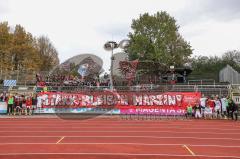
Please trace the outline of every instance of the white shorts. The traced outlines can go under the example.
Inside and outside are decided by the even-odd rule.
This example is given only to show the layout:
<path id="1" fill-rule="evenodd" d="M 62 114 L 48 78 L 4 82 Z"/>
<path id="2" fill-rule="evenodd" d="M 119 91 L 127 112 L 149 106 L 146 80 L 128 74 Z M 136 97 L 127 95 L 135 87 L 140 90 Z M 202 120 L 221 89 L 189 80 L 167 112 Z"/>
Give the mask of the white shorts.
<path id="1" fill-rule="evenodd" d="M 26 104 L 22 104 L 22 107 L 26 107 Z"/>
<path id="2" fill-rule="evenodd" d="M 195 114 L 195 118 L 199 117 L 200 119 L 202 116 L 200 112 L 201 111 L 196 111 Z"/>
<path id="3" fill-rule="evenodd" d="M 16 109 L 23 109 L 19 106 L 16 106 Z"/>

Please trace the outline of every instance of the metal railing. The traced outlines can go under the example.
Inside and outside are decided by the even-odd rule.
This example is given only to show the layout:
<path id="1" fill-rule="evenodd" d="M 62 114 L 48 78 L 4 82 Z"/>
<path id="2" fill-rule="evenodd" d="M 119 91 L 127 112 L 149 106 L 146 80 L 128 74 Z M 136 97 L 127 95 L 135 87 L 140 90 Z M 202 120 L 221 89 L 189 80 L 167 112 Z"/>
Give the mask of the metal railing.
<path id="1" fill-rule="evenodd" d="M 154 91 L 161 92 L 200 92 L 204 94 L 205 96 L 209 96 L 216 95 L 225 96 L 229 95 L 232 90 L 232 86 L 230 85 L 191 85 L 185 84 L 187 85 L 154 85 L 134 86 L 129 87 L 127 86 L 118 86 L 114 87 L 116 91 L 134 91 L 139 92 L 137 91 L 146 92 Z M 107 86 L 48 86 L 48 91 L 61 92 L 67 92 L 92 91 L 100 91 L 105 90 L 110 88 Z M 41 87 L 32 86 L 18 85 L 20 86 L 6 87 L 0 86 L 0 91 L 6 91 L 27 92 L 39 92 L 43 90 L 43 88 Z M 240 91 L 240 87 L 238 86 L 238 87 Z"/>

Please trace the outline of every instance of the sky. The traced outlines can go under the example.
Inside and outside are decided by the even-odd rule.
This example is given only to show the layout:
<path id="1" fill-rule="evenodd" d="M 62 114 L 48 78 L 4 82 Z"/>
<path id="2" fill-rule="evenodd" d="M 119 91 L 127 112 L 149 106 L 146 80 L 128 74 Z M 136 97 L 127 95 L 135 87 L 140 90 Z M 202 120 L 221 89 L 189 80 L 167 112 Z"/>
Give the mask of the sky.
<path id="1" fill-rule="evenodd" d="M 18 24 L 22 25 L 26 30 L 35 36 L 39 36 L 43 35 L 48 36 L 58 51 L 60 60 L 62 62 L 75 55 L 86 53 L 94 54 L 102 58 L 104 62 L 104 69 L 107 70 L 110 65 L 110 52 L 105 51 L 103 48 L 104 43 L 110 40 L 118 42 L 127 38 L 128 33 L 131 32 L 131 23 L 133 19 L 137 19 L 139 15 L 147 12 L 153 14 L 159 11 L 166 11 L 177 20 L 177 23 L 180 27 L 179 31 L 185 40 L 189 42 L 193 49 L 193 55 L 204 55 L 202 56 L 216 55 L 220 56 L 225 52 L 231 50 L 240 50 L 240 0 L 120 0 L 31 0 L 0 0 L 0 21 L 8 21 L 10 26 L 14 26 Z M 121 50 L 115 50 L 116 53 Z"/>

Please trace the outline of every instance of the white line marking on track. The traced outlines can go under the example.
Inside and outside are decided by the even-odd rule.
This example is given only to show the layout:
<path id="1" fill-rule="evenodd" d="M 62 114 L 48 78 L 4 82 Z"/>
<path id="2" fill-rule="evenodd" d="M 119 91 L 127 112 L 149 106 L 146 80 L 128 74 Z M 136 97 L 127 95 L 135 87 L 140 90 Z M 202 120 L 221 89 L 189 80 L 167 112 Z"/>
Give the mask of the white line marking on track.
<path id="1" fill-rule="evenodd" d="M 184 144 L 155 144 L 139 143 L 63 143 L 61 142 L 56 145 L 132 145 L 147 146 L 181 146 Z M 231 145 L 227 146 L 221 145 L 199 145 L 185 144 L 186 146 L 197 147 L 213 147 L 230 148 L 240 148 L 240 145 L 233 145 L 235 146 Z M 0 145 L 55 145 L 57 144 L 55 143 L 0 143 Z"/>
<path id="2" fill-rule="evenodd" d="M 91 152 L 93 153 L 1 153 L 0 156 L 5 156 L 28 155 L 94 155 L 111 156 L 159 156 L 176 157 L 193 157 L 192 155 L 186 155 L 168 154 L 158 154 L 136 153 L 97 153 Z M 196 155 L 197 156 L 193 156 L 196 157 L 214 158 L 240 158 L 240 156 L 223 156 L 205 155 Z"/>
<path id="3" fill-rule="evenodd" d="M 193 139 L 206 140 L 204 139 L 211 140 L 238 140 L 236 141 L 240 140 L 240 139 L 232 138 L 211 138 L 205 137 L 207 138 L 195 137 L 189 137 L 191 136 L 186 137 L 182 137 L 170 136 L 166 137 L 156 136 L 63 136 L 66 138 L 147 138 L 162 139 L 166 138 L 167 139 Z M 13 138 L 49 138 L 62 137 L 60 136 L 0 136 L 0 138 L 8 138 L 6 137 Z"/>
<path id="4" fill-rule="evenodd" d="M 125 131 L 121 131 L 115 130 L 116 131 L 111 130 L 107 131 L 93 131 L 85 130 L 87 131 L 82 130 L 74 131 L 69 131 L 65 130 L 67 131 L 62 130 L 62 131 L 53 130 L 47 131 L 49 130 L 43 131 L 37 130 L 35 131 L 0 131 L 0 133 L 3 132 L 30 132 L 28 133 L 35 132 L 126 132 L 130 133 L 133 132 L 137 133 L 142 132 L 152 133 L 150 132 L 155 133 L 153 132 L 158 133 L 167 133 L 182 134 L 180 133 L 187 134 L 192 134 L 190 133 L 195 134 L 224 134 L 222 135 L 230 134 L 234 134 L 239 135 L 239 133 L 229 133 L 225 132 L 221 133 L 211 132 L 197 132 L 199 131 L 194 132 L 188 131 L 190 132 L 184 132 L 168 131 L 130 131 L 132 130 L 128 131 L 129 130 Z"/>
<path id="5" fill-rule="evenodd" d="M 183 145 L 184 148 L 188 150 L 189 153 L 193 156 L 195 156 L 195 154 L 187 145 Z"/>
<path id="6" fill-rule="evenodd" d="M 65 137 L 64 136 L 60 138 L 56 143 L 57 144 L 59 144 Z"/>
<path id="7" fill-rule="evenodd" d="M 155 125 L 155 127 L 151 126 L 147 126 L 145 127 L 145 125 L 144 128 L 151 128 L 156 129 L 156 128 L 167 129 L 175 129 L 182 130 L 180 129 L 187 130 L 204 130 L 202 129 L 211 130 L 218 130 L 225 131 L 223 130 L 230 131 L 235 131 L 235 130 L 240 132 L 240 129 L 228 129 L 214 128 L 210 127 L 212 128 L 201 127 L 193 128 L 186 128 L 175 126 L 162 127 L 160 126 L 156 127 Z M 3 128 L 8 128 L 12 129 L 19 128 L 27 128 L 31 129 L 38 128 L 44 129 L 44 128 L 48 129 L 51 128 L 55 129 L 60 128 L 58 129 L 65 128 L 65 129 L 67 128 L 62 126 L 60 127 L 55 126 L 47 127 L 48 126 L 44 127 L 40 126 L 36 125 L 38 126 L 35 125 L 34 127 L 24 126 L 18 126 L 14 127 L 10 126 L 2 126 L 1 125 L 0 130 Z M 131 126 L 132 127 L 124 126 L 112 127 L 107 126 L 105 127 L 106 126 L 101 126 L 101 128 L 111 128 L 116 129 L 114 128 L 119 129 L 121 128 L 136 129 L 142 129 L 143 127 Z M 80 129 L 81 127 L 81 129 L 90 128 L 99 128 L 99 126 L 93 127 L 89 126 L 88 128 L 88 126 L 82 127 L 83 126 L 73 127 L 71 126 L 70 128 L 72 129 L 76 128 Z"/>

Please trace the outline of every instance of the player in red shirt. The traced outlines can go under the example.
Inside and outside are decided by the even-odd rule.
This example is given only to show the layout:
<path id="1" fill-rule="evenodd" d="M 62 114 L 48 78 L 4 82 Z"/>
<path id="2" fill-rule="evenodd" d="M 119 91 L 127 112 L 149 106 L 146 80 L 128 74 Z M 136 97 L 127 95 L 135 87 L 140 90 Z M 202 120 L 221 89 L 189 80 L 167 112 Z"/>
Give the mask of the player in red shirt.
<path id="1" fill-rule="evenodd" d="M 212 107 L 212 110 L 215 106 L 215 103 L 213 99 L 212 98 L 208 98 L 207 103 L 208 107 L 209 105 L 211 109 Z"/>
<path id="2" fill-rule="evenodd" d="M 31 115 L 32 113 L 32 101 L 31 97 L 27 97 L 26 102 L 26 106 L 25 115 Z"/>

